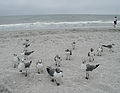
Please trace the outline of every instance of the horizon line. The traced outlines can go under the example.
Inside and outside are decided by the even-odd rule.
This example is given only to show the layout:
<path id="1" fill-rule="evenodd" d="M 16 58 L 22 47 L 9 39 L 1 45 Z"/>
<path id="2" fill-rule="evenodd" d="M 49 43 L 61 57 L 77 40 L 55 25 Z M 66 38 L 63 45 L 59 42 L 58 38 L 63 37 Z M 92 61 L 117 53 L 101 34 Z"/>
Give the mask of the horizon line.
<path id="1" fill-rule="evenodd" d="M 16 14 L 10 15 L 12 14 L 8 15 L 10 14 L 6 15 L 0 15 L 1 17 L 4 16 L 29 16 L 42 15 L 120 15 L 120 14 L 104 14 L 100 13 L 102 14 L 92 13 L 50 13 L 46 14 Z"/>

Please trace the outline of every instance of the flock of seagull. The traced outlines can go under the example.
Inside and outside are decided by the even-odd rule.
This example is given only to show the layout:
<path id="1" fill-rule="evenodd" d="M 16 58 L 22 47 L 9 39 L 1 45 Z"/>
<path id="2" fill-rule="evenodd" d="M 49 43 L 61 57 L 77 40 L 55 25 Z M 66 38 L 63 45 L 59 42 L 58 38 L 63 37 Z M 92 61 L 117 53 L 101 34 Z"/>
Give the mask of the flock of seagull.
<path id="1" fill-rule="evenodd" d="M 33 52 L 34 54 L 34 51 L 30 51 L 30 53 L 27 48 L 30 46 L 30 42 L 29 44 L 30 40 L 29 39 L 25 39 L 25 43 L 23 43 L 24 50 L 23 51 L 21 54 L 22 58 L 21 58 L 16 54 L 12 55 L 14 56 L 13 59 L 13 67 L 18 69 L 20 73 L 21 72 L 25 72 L 25 77 L 29 76 L 28 75 L 28 73 L 27 73 L 32 63 L 32 61 L 28 61 L 29 57 L 29 54 L 30 56 Z M 86 71 L 86 75 L 85 77 L 88 81 L 89 77 L 89 72 L 92 71 L 98 67 L 99 67 L 100 64 L 92 65 L 88 63 L 89 62 L 93 62 L 94 60 L 94 56 L 102 56 L 103 51 L 103 47 L 105 47 L 109 49 L 109 51 L 112 51 L 113 53 L 112 46 L 115 44 L 110 44 L 112 45 L 100 45 L 96 52 L 95 52 L 93 48 L 92 47 L 88 53 L 87 58 L 85 58 L 82 60 L 81 69 Z M 60 80 L 63 76 L 63 72 L 60 68 L 62 59 L 59 55 L 56 55 L 54 58 L 56 68 L 50 67 L 52 66 L 48 66 L 47 65 L 46 70 L 51 79 L 51 81 L 56 83 L 58 87 L 60 84 L 59 80 L 60 82 Z M 65 50 L 66 60 L 71 60 L 72 52 L 73 51 L 76 49 L 76 42 L 72 42 L 72 49 L 67 49 Z M 44 67 L 42 59 L 40 61 L 39 59 L 36 63 L 36 67 L 38 75 L 39 74 L 43 72 L 44 71 Z M 88 62 L 87 61 L 88 59 Z"/>

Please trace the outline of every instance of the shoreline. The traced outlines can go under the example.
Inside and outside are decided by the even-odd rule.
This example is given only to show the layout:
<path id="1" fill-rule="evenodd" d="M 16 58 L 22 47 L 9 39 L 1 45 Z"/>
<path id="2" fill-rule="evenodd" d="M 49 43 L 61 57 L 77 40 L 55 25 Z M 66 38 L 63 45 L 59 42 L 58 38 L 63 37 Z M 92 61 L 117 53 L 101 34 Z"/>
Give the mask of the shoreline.
<path id="1" fill-rule="evenodd" d="M 32 36 L 47 35 L 53 35 L 57 34 L 55 35 L 62 34 L 74 33 L 73 34 L 77 33 L 75 34 L 79 33 L 77 34 L 82 33 L 90 33 L 97 32 L 101 33 L 112 32 L 117 33 L 115 32 L 120 32 L 120 28 L 77 28 L 79 29 L 73 28 L 75 29 L 46 29 L 48 30 L 45 29 L 41 30 L 43 29 L 39 30 L 31 30 L 25 31 L 27 30 L 23 31 L 0 31 L 0 38 L 7 38 L 10 37 L 8 38 L 14 37 L 12 38 L 16 37 L 17 38 L 22 37 L 20 38 Z"/>
<path id="2" fill-rule="evenodd" d="M 110 31 L 114 30 L 119 31 L 120 29 L 120 27 L 115 28 L 111 27 L 84 27 L 86 28 L 82 27 L 84 28 L 70 28 L 56 29 L 47 29 L 33 30 L 23 30 L 9 31 L 0 31 L 0 33 L 3 32 L 1 33 L 6 32 L 34 32 L 32 31 L 36 32 L 47 31 L 89 31 L 87 30 L 92 31 L 105 31 L 112 30 Z"/>

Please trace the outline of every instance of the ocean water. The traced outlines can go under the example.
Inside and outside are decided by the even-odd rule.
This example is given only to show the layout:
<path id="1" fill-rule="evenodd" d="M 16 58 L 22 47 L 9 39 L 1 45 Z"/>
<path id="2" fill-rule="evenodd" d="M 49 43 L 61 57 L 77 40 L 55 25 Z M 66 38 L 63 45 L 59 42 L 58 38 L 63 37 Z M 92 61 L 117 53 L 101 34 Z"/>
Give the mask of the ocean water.
<path id="1" fill-rule="evenodd" d="M 32 30 L 49 29 L 64 29 L 79 28 L 83 28 L 94 27 L 92 28 L 101 27 L 113 27 L 113 22 L 114 16 L 117 16 L 118 20 L 117 25 L 120 25 L 120 15 L 89 15 L 71 14 L 65 15 L 62 14 L 58 15 L 33 15 L 17 16 L 0 16 L 0 31 L 15 31 L 28 30 Z"/>

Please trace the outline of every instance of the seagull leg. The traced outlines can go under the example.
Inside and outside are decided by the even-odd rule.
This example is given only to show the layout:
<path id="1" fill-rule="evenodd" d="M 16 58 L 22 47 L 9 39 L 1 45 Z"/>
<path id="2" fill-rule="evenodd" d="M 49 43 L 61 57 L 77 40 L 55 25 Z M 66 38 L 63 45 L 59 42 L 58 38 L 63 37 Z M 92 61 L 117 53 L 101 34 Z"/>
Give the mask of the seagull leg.
<path id="1" fill-rule="evenodd" d="M 94 57 L 92 57 L 92 58 L 94 62 Z"/>
<path id="2" fill-rule="evenodd" d="M 55 65 L 57 66 L 57 61 L 55 61 Z"/>
<path id="3" fill-rule="evenodd" d="M 16 64 L 15 63 L 13 67 L 16 68 Z"/>
<path id="4" fill-rule="evenodd" d="M 60 84 L 60 82 L 59 84 L 55 78 L 55 81 L 58 87 Z"/>
<path id="5" fill-rule="evenodd" d="M 87 70 L 86 73 L 86 79 L 89 79 L 89 74 Z"/>
<path id="6" fill-rule="evenodd" d="M 22 70 L 19 70 L 19 72 L 22 72 Z"/>
<path id="7" fill-rule="evenodd" d="M 25 77 L 27 77 L 27 68 L 26 70 Z"/>
<path id="8" fill-rule="evenodd" d="M 38 74 L 40 74 L 39 68 L 38 70 Z"/>
<path id="9" fill-rule="evenodd" d="M 53 82 L 54 82 L 54 79 L 50 80 Z"/>
<path id="10" fill-rule="evenodd" d="M 69 61 L 70 59 L 70 54 L 69 56 Z"/>
<path id="11" fill-rule="evenodd" d="M 110 48 L 109 51 L 111 52 L 115 52 Z"/>
<path id="12" fill-rule="evenodd" d="M 58 61 L 58 67 L 60 67 L 60 61 Z"/>
<path id="13" fill-rule="evenodd" d="M 91 62 L 91 57 L 89 57 L 89 62 Z"/>
<path id="14" fill-rule="evenodd" d="M 68 56 L 67 54 L 66 60 L 68 60 Z"/>

